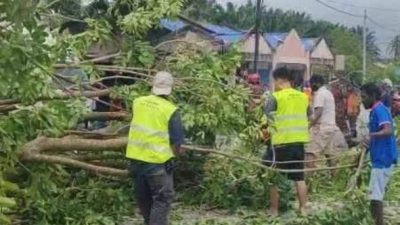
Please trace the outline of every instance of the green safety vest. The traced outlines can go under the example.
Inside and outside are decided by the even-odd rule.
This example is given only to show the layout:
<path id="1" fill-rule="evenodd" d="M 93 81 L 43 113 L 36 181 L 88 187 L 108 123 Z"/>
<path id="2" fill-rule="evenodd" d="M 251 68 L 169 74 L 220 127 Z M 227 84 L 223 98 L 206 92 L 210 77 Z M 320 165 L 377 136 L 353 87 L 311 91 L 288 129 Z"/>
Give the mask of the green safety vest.
<path id="1" fill-rule="evenodd" d="M 277 145 L 293 143 L 306 143 L 309 141 L 308 122 L 307 113 L 308 103 L 308 99 L 307 95 L 301 92 L 294 89 L 289 88 L 273 93 L 277 103 L 277 109 L 274 115 L 274 124 L 275 130 L 272 134 L 271 140 L 273 145 Z"/>
<path id="2" fill-rule="evenodd" d="M 163 98 L 153 95 L 136 98 L 133 104 L 133 118 L 131 124 L 126 154 L 126 158 L 152 163 L 159 164 L 164 163 L 174 156 L 173 152 L 170 146 L 169 134 L 168 129 L 168 125 L 170 118 L 177 108 L 174 104 Z"/>

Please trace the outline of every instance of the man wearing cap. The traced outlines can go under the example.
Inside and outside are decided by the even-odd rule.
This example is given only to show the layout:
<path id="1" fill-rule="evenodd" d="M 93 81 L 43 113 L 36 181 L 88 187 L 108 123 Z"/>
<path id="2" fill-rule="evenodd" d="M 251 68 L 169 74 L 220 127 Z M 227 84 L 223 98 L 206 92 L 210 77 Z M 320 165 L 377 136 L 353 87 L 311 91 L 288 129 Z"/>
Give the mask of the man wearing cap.
<path id="1" fill-rule="evenodd" d="M 180 116 L 176 106 L 167 99 L 171 93 L 173 84 L 173 78 L 171 74 L 167 72 L 159 72 L 154 76 L 152 91 L 152 95 L 136 98 L 133 103 L 133 114 L 126 153 L 126 157 L 130 160 L 130 171 L 135 174 L 134 185 L 137 203 L 146 225 L 167 225 L 170 206 L 174 196 L 173 179 L 172 168 L 173 170 L 173 159 L 182 152 L 181 146 L 184 141 L 183 129 Z"/>

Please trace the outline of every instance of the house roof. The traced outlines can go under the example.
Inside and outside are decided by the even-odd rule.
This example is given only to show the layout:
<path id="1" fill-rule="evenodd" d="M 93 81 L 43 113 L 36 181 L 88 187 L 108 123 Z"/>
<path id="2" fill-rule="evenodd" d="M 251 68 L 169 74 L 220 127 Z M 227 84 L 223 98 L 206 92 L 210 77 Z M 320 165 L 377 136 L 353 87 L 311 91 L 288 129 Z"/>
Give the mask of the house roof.
<path id="1" fill-rule="evenodd" d="M 302 43 L 306 51 L 311 51 L 315 46 L 317 44 L 318 38 L 301 38 Z"/>
<path id="2" fill-rule="evenodd" d="M 183 21 L 178 19 L 176 20 L 165 19 L 161 19 L 160 21 L 160 25 L 164 28 L 173 32 L 179 31 L 181 29 L 187 26 L 189 24 L 184 23 Z"/>
<path id="3" fill-rule="evenodd" d="M 211 31 L 216 34 L 223 35 L 237 35 L 243 33 L 241 32 L 224 26 L 209 24 L 203 24 L 204 26 L 205 27 Z"/>
<path id="4" fill-rule="evenodd" d="M 244 38 L 245 36 L 245 34 L 243 33 L 238 33 L 234 34 L 229 34 L 215 35 L 214 37 L 223 41 L 227 43 L 234 43 L 238 42 Z"/>
<path id="5" fill-rule="evenodd" d="M 266 33 L 265 35 L 264 33 L 264 38 L 273 49 L 277 48 L 280 43 L 284 41 L 288 34 L 289 33 Z"/>
<path id="6" fill-rule="evenodd" d="M 246 37 L 247 33 L 243 31 L 239 31 L 225 26 L 205 23 L 195 23 L 191 24 L 189 19 L 188 21 L 180 19 L 173 20 L 167 19 L 161 19 L 160 24 L 162 27 L 172 32 L 176 32 L 190 25 L 200 26 L 208 33 L 212 36 L 227 43 L 234 43 L 244 39 Z M 275 50 L 286 38 L 289 33 L 282 33 L 274 32 L 272 33 L 265 33 L 263 36 L 267 43 Z M 310 51 L 314 48 L 318 41 L 318 38 L 301 38 L 301 41 L 306 51 Z"/>

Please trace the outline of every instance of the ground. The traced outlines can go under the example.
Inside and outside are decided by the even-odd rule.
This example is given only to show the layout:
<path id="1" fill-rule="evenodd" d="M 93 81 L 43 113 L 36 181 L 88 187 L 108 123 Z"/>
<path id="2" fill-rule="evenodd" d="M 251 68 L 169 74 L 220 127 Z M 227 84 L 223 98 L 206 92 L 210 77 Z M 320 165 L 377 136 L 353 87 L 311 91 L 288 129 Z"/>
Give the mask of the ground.
<path id="1" fill-rule="evenodd" d="M 277 219 L 273 220 L 268 218 L 265 209 L 259 210 L 254 210 L 243 208 L 238 209 L 233 213 L 226 210 L 209 210 L 205 207 L 199 207 L 186 206 L 175 202 L 171 216 L 171 225 L 243 225 L 252 224 L 256 225 L 269 224 L 310 224 L 306 218 L 302 218 L 297 215 L 294 209 L 296 208 L 296 202 L 293 202 L 293 209 L 284 213 Z M 337 184 L 341 182 L 329 185 L 332 180 L 328 180 L 322 184 L 325 187 L 311 187 L 311 190 L 309 206 L 310 217 L 317 215 L 322 215 L 326 212 L 339 212 L 352 200 L 345 197 L 341 194 L 345 191 L 345 184 Z M 385 216 L 389 224 L 394 225 L 400 224 L 400 167 L 397 167 L 388 189 L 385 201 Z M 137 212 L 134 218 L 126 218 L 126 222 L 121 225 L 142 225 L 142 221 Z M 365 184 L 360 190 L 364 193 L 366 192 Z M 323 225 L 326 223 L 315 223 Z M 370 216 L 366 213 L 365 217 Z M 353 223 L 356 224 L 364 224 L 362 223 Z M 341 193 L 339 189 L 343 189 Z"/>

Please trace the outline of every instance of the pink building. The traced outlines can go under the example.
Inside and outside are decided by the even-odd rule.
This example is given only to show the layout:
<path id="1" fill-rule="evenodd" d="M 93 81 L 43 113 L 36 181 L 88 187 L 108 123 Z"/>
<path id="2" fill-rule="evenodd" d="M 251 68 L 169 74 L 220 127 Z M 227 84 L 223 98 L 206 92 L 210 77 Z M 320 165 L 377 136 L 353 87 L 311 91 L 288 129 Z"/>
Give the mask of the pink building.
<path id="1" fill-rule="evenodd" d="M 334 70 L 334 56 L 326 42 L 323 38 L 301 38 L 294 29 L 287 33 L 267 33 L 260 36 L 259 41 L 258 71 L 252 71 L 254 64 L 255 35 L 248 32 L 236 30 L 228 27 L 196 22 L 182 17 L 181 20 L 174 21 L 168 20 L 162 20 L 161 25 L 167 33 L 162 37 L 162 41 L 174 39 L 182 40 L 186 43 L 192 42 L 199 46 L 202 50 L 218 51 L 222 51 L 232 44 L 238 44 L 244 56 L 244 66 L 251 73 L 256 72 L 260 74 L 262 85 L 267 85 L 271 81 L 270 77 L 271 71 L 276 68 L 285 66 L 291 70 L 296 74 L 297 84 L 301 86 L 303 81 L 308 81 L 312 73 L 321 73 L 330 77 Z M 175 46 L 168 46 L 167 49 L 173 50 Z M 174 45 L 177 43 L 170 42 Z"/>

